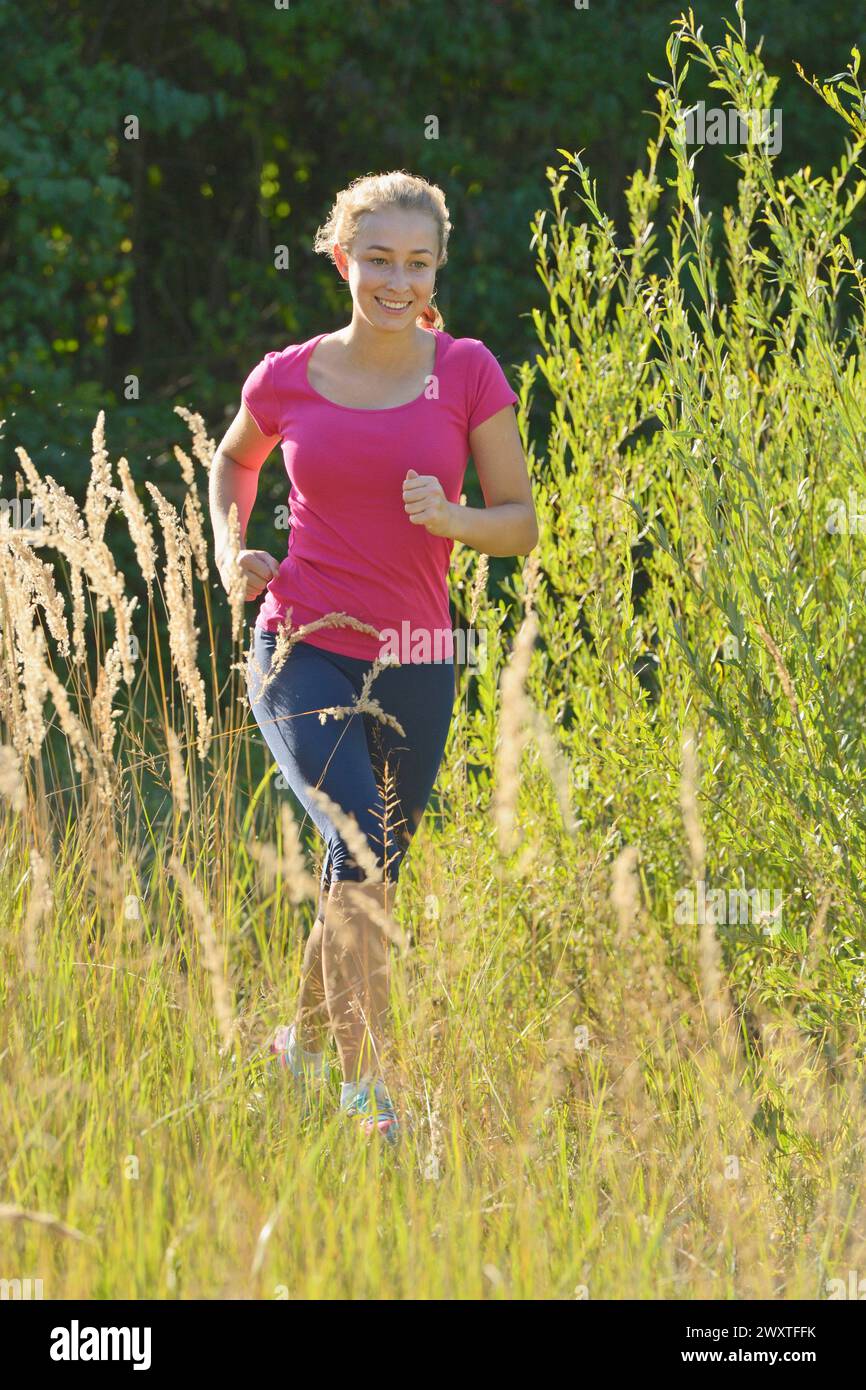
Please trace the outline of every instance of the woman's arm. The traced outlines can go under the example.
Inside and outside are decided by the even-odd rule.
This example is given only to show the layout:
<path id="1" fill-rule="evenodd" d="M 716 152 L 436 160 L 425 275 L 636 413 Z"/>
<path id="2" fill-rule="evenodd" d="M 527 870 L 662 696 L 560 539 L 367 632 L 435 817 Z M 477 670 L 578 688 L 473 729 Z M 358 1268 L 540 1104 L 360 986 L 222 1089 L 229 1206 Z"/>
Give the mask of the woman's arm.
<path id="1" fill-rule="evenodd" d="M 481 508 L 453 504 L 453 523 L 449 532 L 452 538 L 488 556 L 515 556 L 528 554 L 538 542 L 538 530 L 533 503 L 500 503 Z"/>
<path id="2" fill-rule="evenodd" d="M 209 509 L 214 538 L 215 560 L 224 586 L 228 589 L 228 576 L 224 571 L 229 536 L 228 519 L 232 501 L 237 505 L 241 549 L 237 560 L 247 577 L 246 601 L 256 598 L 279 567 L 274 558 L 264 551 L 250 551 L 246 549 L 246 530 L 257 494 L 260 469 L 280 436 L 264 436 L 243 403 L 214 454 L 209 473 Z"/>
<path id="3" fill-rule="evenodd" d="M 508 405 L 470 432 L 469 443 L 486 503 L 485 508 L 465 507 L 447 500 L 438 477 L 425 475 L 419 476 L 410 468 L 403 484 L 404 508 L 413 524 L 424 525 L 431 534 L 448 537 L 490 556 L 507 556 L 528 554 L 538 542 L 539 533 L 526 462 L 513 407 Z"/>
<path id="4" fill-rule="evenodd" d="M 506 406 L 469 433 L 469 445 L 486 504 L 484 508 L 455 506 L 453 538 L 489 556 L 527 555 L 538 542 L 539 534 L 528 471 L 513 406 Z"/>

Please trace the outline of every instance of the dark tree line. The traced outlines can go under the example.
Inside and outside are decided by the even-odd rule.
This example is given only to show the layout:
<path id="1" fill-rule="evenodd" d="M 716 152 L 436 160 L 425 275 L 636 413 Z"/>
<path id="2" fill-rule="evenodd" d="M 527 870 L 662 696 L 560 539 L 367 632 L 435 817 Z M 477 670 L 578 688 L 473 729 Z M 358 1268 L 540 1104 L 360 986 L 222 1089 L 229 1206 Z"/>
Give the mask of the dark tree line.
<path id="1" fill-rule="evenodd" d="M 530 246 L 530 218 L 547 203 L 546 167 L 561 162 L 556 148 L 583 149 L 605 209 L 621 218 L 623 186 L 653 128 L 653 74 L 665 75 L 664 43 L 680 6 L 655 0 L 592 0 L 584 11 L 560 0 L 292 0 L 286 9 L 256 0 L 159 0 L 144 7 L 90 0 L 25 7 L 1 0 L 0 27 L 4 55 L 0 133 L 2 296 L 0 300 L 0 412 L 7 418 L 1 468 L 8 477 L 18 442 L 76 493 L 83 483 L 96 411 L 108 411 L 110 450 L 175 475 L 170 444 L 185 437 L 171 406 L 184 403 L 202 411 L 213 434 L 236 407 L 244 373 L 265 351 L 340 325 L 348 315 L 347 292 L 328 262 L 310 247 L 336 191 L 359 173 L 397 167 L 419 172 L 444 186 L 455 227 L 437 298 L 450 332 L 483 338 L 509 367 L 534 353 L 531 309 L 544 301 Z M 857 33 L 849 4 L 764 0 L 745 14 L 752 34 L 764 33 L 764 61 L 783 78 L 777 99 L 785 106 L 783 165 L 792 169 L 842 149 L 838 123 L 793 72 L 794 58 L 822 77 L 843 68 Z M 719 206 L 733 195 L 734 173 L 719 153 L 717 182 L 705 190 L 704 206 Z M 723 16 L 735 19 L 732 5 L 704 4 L 696 8 L 710 38 L 723 38 Z M 273 265 L 277 245 L 288 247 L 289 269 Z"/>

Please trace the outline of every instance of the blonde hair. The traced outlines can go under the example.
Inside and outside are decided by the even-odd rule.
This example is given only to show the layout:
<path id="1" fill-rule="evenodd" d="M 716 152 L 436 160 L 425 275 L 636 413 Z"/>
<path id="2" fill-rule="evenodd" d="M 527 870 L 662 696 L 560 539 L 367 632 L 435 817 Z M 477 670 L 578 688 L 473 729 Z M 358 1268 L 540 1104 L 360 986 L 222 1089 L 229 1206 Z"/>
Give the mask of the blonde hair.
<path id="1" fill-rule="evenodd" d="M 436 223 L 439 247 L 436 269 L 446 263 L 448 238 L 452 225 L 442 189 L 421 177 L 399 170 L 380 174 L 368 174 L 357 178 L 338 193 L 326 220 L 317 230 L 313 244 L 315 252 L 327 254 L 334 264 L 333 246 L 337 242 L 345 254 L 349 253 L 356 237 L 361 216 L 391 206 L 428 213 Z M 430 305 L 415 320 L 423 328 L 444 329 L 444 321 L 437 307 Z"/>

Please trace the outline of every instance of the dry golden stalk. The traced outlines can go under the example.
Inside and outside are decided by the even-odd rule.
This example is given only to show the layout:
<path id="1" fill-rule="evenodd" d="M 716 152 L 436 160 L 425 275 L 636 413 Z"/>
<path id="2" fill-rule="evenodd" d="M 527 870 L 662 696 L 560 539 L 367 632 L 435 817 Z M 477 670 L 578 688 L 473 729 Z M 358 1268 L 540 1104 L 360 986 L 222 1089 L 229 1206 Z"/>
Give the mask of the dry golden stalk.
<path id="1" fill-rule="evenodd" d="M 74 557 L 87 552 L 87 532 L 74 499 L 51 478 L 42 479 L 26 451 L 20 445 L 15 451 L 30 488 L 31 496 L 38 505 L 46 523 L 51 525 L 55 545 L 65 553 L 70 564 L 70 587 L 72 594 L 73 643 L 75 660 L 80 663 L 86 661 L 87 652 L 84 631 L 86 617 L 82 576 L 82 562 Z"/>
<path id="2" fill-rule="evenodd" d="M 127 519 L 129 532 L 133 542 L 138 563 L 147 585 L 148 598 L 152 598 L 152 586 L 156 576 L 156 547 L 152 528 L 136 491 L 127 460 L 122 457 L 118 462 L 118 471 L 121 481 L 120 505 Z"/>
<path id="3" fill-rule="evenodd" d="M 174 453 L 180 464 L 184 480 L 188 489 L 184 504 L 184 516 L 196 565 L 196 572 L 200 580 L 205 584 L 209 578 L 209 571 L 207 559 L 207 543 L 205 538 L 203 513 L 195 482 L 194 467 L 191 459 L 179 446 L 175 446 Z"/>
<path id="4" fill-rule="evenodd" d="M 232 623 L 232 642 L 240 641 L 244 626 L 246 578 L 237 562 L 242 545 L 237 504 L 233 501 L 230 506 L 227 519 L 227 535 L 222 566 L 229 576 L 229 583 L 227 591 Z"/>
<path id="5" fill-rule="evenodd" d="M 812 935 L 814 940 L 820 940 L 823 934 L 827 916 L 833 895 L 833 890 L 830 888 L 823 893 L 813 927 Z"/>
<path id="6" fill-rule="evenodd" d="M 138 603 L 136 595 L 128 599 L 116 598 L 114 606 L 116 625 L 116 644 L 120 659 L 124 678 L 129 686 L 135 678 L 133 647 L 134 636 L 132 622 L 132 614 Z"/>
<path id="7" fill-rule="evenodd" d="M 383 710 L 379 702 L 371 698 L 366 700 L 359 698 L 350 706 L 325 707 L 319 711 L 319 719 L 322 724 L 328 716 L 340 719 L 348 715 L 367 713 L 393 728 L 400 736 L 405 736 L 405 730 L 396 718 Z"/>
<path id="8" fill-rule="evenodd" d="M 105 421 L 104 411 L 100 410 L 92 435 L 91 473 L 88 482 L 84 512 L 91 541 L 95 546 L 103 542 L 106 523 L 118 494 L 112 482 L 110 463 L 105 445 L 104 429 Z"/>
<path id="9" fill-rule="evenodd" d="M 192 448 L 194 456 L 207 471 L 210 467 L 215 450 L 215 442 L 208 437 L 202 416 L 196 412 L 189 411 L 186 407 L 176 406 L 175 411 L 188 426 L 192 434 Z"/>
<path id="10" fill-rule="evenodd" d="M 301 902 L 303 898 L 315 896 L 318 890 L 318 884 L 314 877 L 307 872 L 305 859 L 298 835 L 297 824 L 288 805 L 284 803 L 280 809 L 282 852 L 281 870 L 286 880 L 291 900 L 295 903 Z"/>
<path id="11" fill-rule="evenodd" d="M 391 664 L 377 659 L 364 678 L 361 692 L 350 706 L 340 706 L 324 707 L 317 713 L 321 724 L 330 716 L 338 720 L 350 715 L 367 713 L 391 727 L 399 734 L 405 737 L 405 730 L 397 719 L 383 710 L 380 702 L 372 697 L 369 693 L 372 682 L 380 671 Z"/>
<path id="12" fill-rule="evenodd" d="M 224 972 L 222 953 L 215 933 L 212 916 L 207 909 L 200 891 L 176 853 L 172 853 L 169 866 L 178 879 L 202 949 L 205 967 L 210 979 L 214 1010 L 222 1042 L 222 1050 L 226 1052 L 231 1048 L 237 1025 L 232 1004 L 230 988 Z"/>
<path id="13" fill-rule="evenodd" d="M 42 657 L 42 666 L 47 687 L 54 701 L 62 729 L 72 744 L 76 769 L 83 773 L 87 770 L 83 760 L 83 755 L 89 756 L 95 775 L 98 796 L 105 802 L 112 800 L 113 789 L 109 771 L 98 749 L 93 743 L 84 727 L 73 713 L 67 693 L 54 672 Z"/>
<path id="14" fill-rule="evenodd" d="M 533 612 L 535 595 L 540 579 L 540 562 L 541 558 L 539 548 L 531 552 L 526 561 L 523 572 L 523 579 L 525 588 L 524 597 L 524 609 L 526 614 Z"/>
<path id="15" fill-rule="evenodd" d="M 695 735 L 693 729 L 687 728 L 683 732 L 680 800 L 692 868 L 693 878 L 698 879 L 703 877 L 705 857 L 705 846 L 700 821 L 697 802 L 697 778 L 695 748 Z"/>
<path id="16" fill-rule="evenodd" d="M 119 687 L 122 674 L 122 660 L 116 641 L 107 652 L 104 664 L 100 665 L 92 707 L 93 726 L 99 736 L 101 749 L 104 757 L 110 760 L 113 756 L 115 730 L 114 723 L 121 711 L 112 709 L 113 700 Z"/>
<path id="17" fill-rule="evenodd" d="M 194 465 L 188 454 L 178 446 L 174 445 L 174 454 L 180 465 L 181 471 L 184 481 L 188 488 L 192 488 L 195 482 Z"/>
<path id="18" fill-rule="evenodd" d="M 365 632 L 377 637 L 379 633 L 375 627 L 343 612 L 332 612 L 319 619 L 295 629 L 292 635 L 292 642 L 303 639 L 310 633 L 324 627 L 349 627 L 356 631 Z"/>
<path id="19" fill-rule="evenodd" d="M 280 874 L 284 878 L 290 900 L 297 905 L 306 898 L 315 897 L 318 891 L 318 882 L 308 871 L 298 836 L 297 825 L 288 805 L 283 804 L 280 809 L 282 849 L 281 855 L 273 844 L 251 841 L 249 847 L 251 855 L 261 867 L 268 887 L 273 889 Z"/>
<path id="20" fill-rule="evenodd" d="M 176 810 L 181 815 L 186 814 L 189 808 L 188 789 L 183 761 L 180 741 L 174 729 L 167 727 L 166 734 L 171 785 Z"/>
<path id="21" fill-rule="evenodd" d="M 51 910 L 53 903 L 53 893 L 50 886 L 45 860 L 36 848 L 31 846 L 29 851 L 31 888 L 27 909 L 22 923 L 22 938 L 24 946 L 24 969 L 31 973 L 37 969 L 36 946 L 36 930 L 41 921 Z"/>
<path id="22" fill-rule="evenodd" d="M 377 902 L 373 901 L 369 895 L 359 892 L 359 885 L 352 881 L 344 881 L 344 890 L 350 900 L 356 903 L 358 907 L 369 915 L 384 933 L 400 950 L 404 954 L 409 950 L 409 939 L 390 914 Z"/>
<path id="23" fill-rule="evenodd" d="M 282 859 L 276 847 L 272 842 L 252 840 L 248 844 L 248 852 L 261 869 L 263 879 L 268 889 L 272 890 L 276 884 L 282 868 Z M 307 890 L 302 897 L 312 896 L 312 888 L 315 881 L 310 875 Z"/>
<path id="24" fill-rule="evenodd" d="M 540 576 L 538 551 L 532 551 L 524 567 L 524 614 L 511 655 L 500 679 L 501 709 L 494 806 L 500 853 L 509 854 L 516 845 L 515 812 L 518 798 L 520 761 L 528 739 L 530 726 L 538 727 L 533 716 L 533 707 L 524 692 L 539 621 L 534 611 L 534 597 Z M 569 824 L 571 822 L 570 799 L 567 799 Z M 549 752 L 549 745 L 545 744 L 542 755 Z"/>
<path id="25" fill-rule="evenodd" d="M 147 486 L 156 503 L 166 548 L 165 596 L 169 617 L 169 639 L 173 662 L 181 684 L 195 710 L 198 752 L 202 762 L 206 759 L 212 739 L 212 718 L 207 715 L 204 682 L 196 663 L 198 629 L 195 624 L 189 542 L 175 510 L 155 485 L 148 481 Z"/>
<path id="26" fill-rule="evenodd" d="M 13 614 L 14 632 L 9 634 L 9 644 L 16 666 L 13 688 L 21 695 L 15 722 L 11 725 L 19 753 L 25 758 L 37 757 L 44 741 L 47 730 L 43 714 L 43 708 L 48 689 L 43 655 L 45 642 L 41 629 L 35 628 L 15 610 L 15 600 L 13 596 Z M 77 762 L 78 771 L 84 771 L 81 763 Z M 17 596 L 14 588 L 6 592 Z"/>
<path id="27" fill-rule="evenodd" d="M 44 1227 L 53 1233 L 62 1235 L 75 1240 L 92 1240 L 89 1236 L 48 1213 L 26 1209 L 9 1204 L 0 1205 L 0 1220 L 7 1220 L 15 1222 L 30 1222 Z"/>
<path id="28" fill-rule="evenodd" d="M 88 489 L 87 516 L 89 530 L 85 527 L 74 500 L 49 476 L 43 481 L 25 450 L 19 447 L 16 451 L 35 498 L 53 529 L 51 542 L 66 555 L 71 567 L 70 585 L 73 595 L 73 644 L 76 661 L 86 661 L 86 647 L 84 635 L 85 612 L 82 572 L 88 576 L 98 612 L 114 611 L 125 680 L 131 684 L 134 679 L 131 637 L 131 615 L 137 599 L 125 600 L 125 582 L 103 537 L 107 499 L 113 501 L 117 492 L 106 479 L 104 454 L 97 427 L 94 436 L 94 464 L 97 480 Z"/>
<path id="29" fill-rule="evenodd" d="M 476 565 L 476 572 L 470 596 L 469 624 L 471 628 L 476 619 L 481 598 L 485 594 L 488 575 L 489 563 L 488 556 L 480 552 Z"/>
<path id="30" fill-rule="evenodd" d="M 72 595 L 72 635 L 74 658 L 80 664 L 85 664 L 87 657 L 87 650 L 85 634 L 86 610 L 82 567 L 70 559 L 70 588 Z"/>
<path id="31" fill-rule="evenodd" d="M 0 651 L 5 669 L 4 679 L 0 679 L 0 715 L 9 732 L 16 755 L 22 763 L 29 759 L 31 750 L 25 727 L 25 706 L 19 682 L 14 633 L 7 622 L 0 636 Z M 0 594 L 3 594 L 3 580 L 2 549 L 0 547 Z M 41 703 L 38 708 L 41 723 Z"/>
<path id="32" fill-rule="evenodd" d="M 31 496 L 38 504 L 46 523 L 51 524 L 56 535 L 72 540 L 77 540 L 86 546 L 88 534 L 75 500 L 48 475 L 44 481 L 24 448 L 17 446 L 15 451 L 30 487 Z"/>
<path id="33" fill-rule="evenodd" d="M 24 809 L 25 803 L 25 784 L 21 770 L 20 760 L 14 747 L 3 743 L 0 747 L 0 793 L 10 804 L 14 811 L 20 811 Z"/>
<path id="34" fill-rule="evenodd" d="M 631 936 L 638 921 L 641 903 L 638 878 L 636 872 L 639 856 L 636 846 L 628 845 L 618 855 L 612 867 L 611 902 L 617 917 L 619 928 L 617 940 L 618 947 L 623 947 Z"/>
<path id="35" fill-rule="evenodd" d="M 35 604 L 41 605 L 49 630 L 63 656 L 68 657 L 70 653 L 69 634 L 64 612 L 65 603 L 54 582 L 54 566 L 39 559 L 27 539 L 15 535 L 14 530 L 4 533 L 5 519 L 0 525 L 1 542 L 8 545 L 14 565 L 16 579 L 26 597 L 28 609 Z"/>
<path id="36" fill-rule="evenodd" d="M 573 835 L 576 831 L 576 826 L 571 799 L 569 766 L 556 740 L 538 709 L 533 704 L 528 704 L 528 712 L 532 729 L 538 745 L 542 760 L 550 776 L 557 798 L 564 825 L 568 833 Z"/>
<path id="37" fill-rule="evenodd" d="M 81 567 L 87 573 L 96 602 L 97 612 L 103 613 L 121 606 L 125 589 L 124 578 L 117 569 L 113 555 L 104 540 L 104 528 L 110 509 L 106 504 L 114 501 L 117 491 L 104 479 L 105 468 L 98 448 L 93 460 L 98 460 L 99 474 L 89 480 L 85 515 L 88 523 L 88 538 L 80 556 Z M 121 639 L 121 646 L 128 643 L 128 635 L 124 630 L 123 620 L 118 615 L 118 634 Z M 134 679 L 131 668 L 128 680 Z"/>
<path id="38" fill-rule="evenodd" d="M 296 629 L 291 628 L 291 610 L 286 619 L 277 630 L 277 637 L 267 674 L 255 659 L 253 641 L 246 655 L 245 676 L 249 686 L 251 676 L 255 675 L 259 679 L 251 699 L 258 701 L 276 677 L 297 641 L 305 639 L 308 634 L 324 627 L 347 627 L 379 637 L 378 629 L 342 612 L 334 612 Z M 398 664 L 390 660 L 377 658 L 367 676 L 361 699 L 377 674 L 387 666 Z M 384 716 L 376 701 L 371 701 L 368 711 L 387 722 L 393 722 L 393 726 L 402 736 L 405 730 L 389 716 Z M 356 712 L 358 706 L 339 708 Z"/>
<path id="39" fill-rule="evenodd" d="M 270 669 L 267 673 L 256 658 L 254 647 L 254 639 L 251 638 L 249 647 L 244 655 L 244 661 L 233 665 L 232 669 L 237 669 L 242 672 L 249 700 L 255 702 L 261 699 L 265 690 L 271 683 L 275 677 L 274 662 L 275 652 L 272 656 Z"/>
<path id="40" fill-rule="evenodd" d="M 802 978 L 807 981 L 814 979 L 814 973 L 820 951 L 825 944 L 825 932 L 826 920 L 833 897 L 834 889 L 830 887 L 822 891 L 817 912 L 808 939 L 806 958 L 802 972 Z"/>
<path id="41" fill-rule="evenodd" d="M 801 720 L 799 706 L 791 677 L 785 665 L 780 651 L 775 641 L 766 629 L 760 622 L 756 621 L 755 628 L 768 650 L 776 668 L 785 695 L 797 723 L 801 725 Z"/>
<path id="42" fill-rule="evenodd" d="M 203 516 L 199 499 L 195 491 L 190 489 L 184 501 L 184 517 L 195 562 L 197 576 L 204 584 L 209 581 L 209 570 L 207 556 L 207 543 L 205 538 Z"/>
<path id="43" fill-rule="evenodd" d="M 355 817 L 345 811 L 320 788 L 309 786 L 306 792 L 315 803 L 330 816 L 337 828 L 345 838 L 347 844 L 354 857 L 367 876 L 368 881 L 383 882 L 383 872 L 370 848 L 369 844 Z"/>

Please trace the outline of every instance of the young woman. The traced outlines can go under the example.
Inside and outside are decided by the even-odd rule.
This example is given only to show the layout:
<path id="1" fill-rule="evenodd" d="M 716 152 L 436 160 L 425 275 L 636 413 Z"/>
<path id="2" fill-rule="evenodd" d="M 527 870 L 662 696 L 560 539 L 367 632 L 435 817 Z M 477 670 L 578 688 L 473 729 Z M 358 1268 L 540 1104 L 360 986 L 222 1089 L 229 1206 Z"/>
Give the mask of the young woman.
<path id="1" fill-rule="evenodd" d="M 352 294 L 352 320 L 342 328 L 266 354 L 243 383 L 241 408 L 217 449 L 210 473 L 210 503 L 219 572 L 228 589 L 227 520 L 231 502 L 237 503 L 243 545 L 263 461 L 280 441 L 291 486 L 289 551 L 280 563 L 266 551 L 242 549 L 236 560 L 245 576 L 247 602 L 267 590 L 256 621 L 253 646 L 254 663 L 268 674 L 279 629 L 296 628 L 344 613 L 358 623 L 316 627 L 295 643 L 258 699 L 259 675 L 250 680 L 250 703 L 261 732 L 293 791 L 322 834 L 327 847 L 317 919 L 307 941 L 295 1024 L 278 1029 L 272 1048 L 303 1089 L 324 1074 L 328 1032 L 335 1036 L 343 1074 L 341 1107 L 360 1117 L 364 1131 L 396 1139 L 398 1124 L 381 1072 L 382 1032 L 388 997 L 388 947 L 376 901 L 388 911 L 400 864 L 431 794 L 447 738 L 455 695 L 453 641 L 446 574 L 454 539 L 490 555 L 526 555 L 539 539 L 532 495 L 513 407 L 517 399 L 494 356 L 479 339 L 451 337 L 432 305 L 437 268 L 445 263 L 451 223 L 441 189 L 403 171 L 360 177 L 339 193 L 314 247 L 329 256 Z M 368 883 L 339 826 L 307 792 L 318 787 L 359 825 L 385 881 Z M 366 712 L 342 719 L 320 718 L 318 711 L 352 705 L 375 661 L 397 656 L 375 674 L 370 694 L 401 729 Z M 482 485 L 485 508 L 458 505 L 470 451 Z M 383 795 L 386 766 L 393 778 L 387 809 Z"/>

